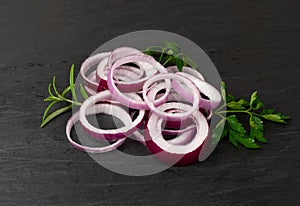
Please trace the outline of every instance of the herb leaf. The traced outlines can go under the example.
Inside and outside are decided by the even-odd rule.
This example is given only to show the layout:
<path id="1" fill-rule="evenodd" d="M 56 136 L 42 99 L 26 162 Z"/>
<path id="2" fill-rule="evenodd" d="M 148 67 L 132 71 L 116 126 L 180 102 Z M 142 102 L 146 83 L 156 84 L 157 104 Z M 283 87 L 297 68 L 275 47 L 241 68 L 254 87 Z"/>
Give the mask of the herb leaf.
<path id="1" fill-rule="evenodd" d="M 70 69 L 70 87 L 71 91 L 74 101 L 78 101 L 77 98 L 75 90 L 74 75 L 74 70 L 75 66 L 73 63 Z"/>
<path id="2" fill-rule="evenodd" d="M 83 98 L 86 99 L 88 98 L 88 95 L 84 88 L 82 84 L 80 84 L 80 91 Z"/>
<path id="3" fill-rule="evenodd" d="M 257 91 L 256 91 L 252 93 L 250 101 L 250 107 L 255 110 L 257 110 L 263 107 L 264 107 L 264 106 L 260 100 L 259 100 L 257 95 Z"/>
<path id="4" fill-rule="evenodd" d="M 260 114 L 262 115 L 267 114 L 272 114 L 276 111 L 273 109 L 263 109 Z"/>
<path id="5" fill-rule="evenodd" d="M 185 64 L 185 66 L 190 65 L 192 69 L 193 67 L 194 69 L 198 66 L 197 65 L 189 56 L 185 55 L 183 55 L 182 58 L 182 60 Z"/>
<path id="6" fill-rule="evenodd" d="M 231 115 L 226 118 L 226 119 L 228 123 L 229 127 L 230 125 L 231 130 L 234 130 L 241 134 L 246 134 L 246 131 L 243 126 L 236 117 L 236 115 Z"/>
<path id="7" fill-rule="evenodd" d="M 246 100 L 242 99 L 240 99 L 240 100 L 236 102 L 237 101 L 232 101 L 228 103 L 227 104 L 226 106 L 231 109 L 242 110 L 242 109 L 246 109 L 246 108 L 249 104 Z"/>
<path id="8" fill-rule="evenodd" d="M 55 111 L 45 118 L 42 122 L 41 127 L 43 127 L 50 121 L 56 117 L 72 108 L 72 106 L 70 105 L 59 109 Z"/>
<path id="9" fill-rule="evenodd" d="M 254 139 L 249 137 L 247 134 L 247 133 L 243 126 L 236 117 L 235 115 L 231 115 L 226 118 L 226 119 L 230 128 L 229 133 L 229 141 L 234 145 L 239 148 L 238 143 L 242 144 L 244 147 L 253 149 L 258 148 L 259 148 L 259 145 L 256 144 Z"/>
<path id="10" fill-rule="evenodd" d="M 240 148 L 239 144 L 243 145 L 244 147 L 254 149 L 259 148 L 259 145 L 254 141 L 256 140 L 263 143 L 269 142 L 264 137 L 264 130 L 263 119 L 279 123 L 285 123 L 290 118 L 280 113 L 275 113 L 274 109 L 264 109 L 264 105 L 259 99 L 256 91 L 252 93 L 250 98 L 250 102 L 243 99 L 235 100 L 235 97 L 231 94 L 227 94 L 226 89 L 226 85 L 222 81 L 221 87 L 222 99 L 226 94 L 227 103 L 219 107 L 214 113 L 223 118 L 225 118 L 223 114 L 237 113 L 238 114 L 249 114 L 249 124 L 250 126 L 249 133 L 245 130 L 244 126 L 239 122 L 236 115 L 229 115 L 226 119 L 226 124 L 223 131 L 222 136 L 228 136 L 231 143 L 237 147 Z M 225 108 L 223 107 L 227 106 L 227 111 L 222 111 L 221 108 Z M 261 113 L 254 112 L 261 110 Z"/>
<path id="11" fill-rule="evenodd" d="M 68 87 L 64 89 L 61 95 L 64 97 L 70 90 L 71 89 L 69 85 Z"/>
<path id="12" fill-rule="evenodd" d="M 50 102 L 48 106 L 46 108 L 43 114 L 42 120 L 41 127 L 43 127 L 49 122 L 56 117 L 72 108 L 73 106 L 77 106 L 81 105 L 81 103 L 77 101 L 74 84 L 74 66 L 73 64 L 70 70 L 70 85 L 64 89 L 62 93 L 60 94 L 57 89 L 56 86 L 56 77 L 54 76 L 51 83 L 48 85 L 48 89 L 49 97 L 45 98 L 44 101 L 46 102 Z M 48 114 L 51 108 L 58 102 L 66 102 L 70 104 L 53 112 L 49 115 Z M 71 91 L 73 97 L 73 101 L 65 97 L 65 95 L 70 91 Z M 82 87 L 81 92 L 84 98 L 87 96 L 85 96 L 86 92 L 84 95 Z M 55 93 L 55 95 L 51 92 L 52 88 Z"/>
<path id="13" fill-rule="evenodd" d="M 225 119 L 221 119 L 218 123 L 214 129 L 212 134 L 212 138 L 214 142 L 218 142 L 219 138 L 221 137 L 221 138 L 225 135 L 224 132 L 225 130 L 223 128 L 223 124 L 224 126 L 225 128 L 226 124 L 225 126 L 224 124 L 226 123 L 225 120 L 227 119 L 223 118 Z"/>
<path id="14" fill-rule="evenodd" d="M 184 54 L 180 52 L 180 48 L 178 44 L 173 42 L 171 42 L 165 41 L 163 47 L 159 46 L 152 46 L 147 48 L 143 51 L 144 53 L 153 57 L 160 63 L 165 66 L 170 66 L 176 64 L 178 71 L 182 71 L 183 66 L 190 66 L 191 68 L 195 68 L 198 66 L 197 65 L 191 58 Z M 159 55 L 156 54 L 159 53 Z"/>
<path id="15" fill-rule="evenodd" d="M 250 129 L 250 136 L 252 139 L 256 139 L 261 142 L 265 143 L 268 142 L 263 136 L 264 136 L 264 127 L 262 119 L 256 116 L 252 115 L 251 115 L 249 119 L 249 124 L 251 128 Z"/>
<path id="16" fill-rule="evenodd" d="M 226 95 L 226 101 L 227 103 L 233 101 L 235 101 L 235 97 L 231 94 L 227 94 L 229 95 Z"/>
<path id="17" fill-rule="evenodd" d="M 183 61 L 179 58 L 175 57 L 176 63 L 176 65 L 179 71 L 182 72 L 183 65 Z"/>
<path id="18" fill-rule="evenodd" d="M 286 121 L 284 120 L 288 119 L 288 117 L 280 114 L 281 113 L 276 113 L 278 114 L 266 114 L 261 116 L 267 120 L 279 123 L 286 123 Z"/>
<path id="19" fill-rule="evenodd" d="M 230 130 L 229 135 L 230 135 L 230 139 L 233 144 L 239 148 L 239 146 L 237 146 L 237 142 L 241 144 L 245 147 L 251 149 L 255 149 L 260 148 L 260 146 L 256 144 L 254 139 L 247 137 L 247 135 L 239 133 L 238 132 L 234 130 Z"/>
<path id="20" fill-rule="evenodd" d="M 223 101 L 226 101 L 226 87 L 225 82 L 222 81 L 221 84 L 221 94 Z"/>
<path id="21" fill-rule="evenodd" d="M 52 106 L 55 106 L 53 105 L 59 101 L 52 101 L 47 107 L 44 112 L 42 120 L 44 121 L 46 117 L 47 113 L 48 113 Z"/>

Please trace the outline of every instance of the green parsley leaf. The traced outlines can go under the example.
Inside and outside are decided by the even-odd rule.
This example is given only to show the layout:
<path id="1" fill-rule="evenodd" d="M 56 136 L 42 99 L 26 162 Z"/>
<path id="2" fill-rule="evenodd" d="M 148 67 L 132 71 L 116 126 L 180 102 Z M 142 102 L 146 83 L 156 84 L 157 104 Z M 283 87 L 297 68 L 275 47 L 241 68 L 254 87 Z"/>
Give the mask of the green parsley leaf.
<path id="1" fill-rule="evenodd" d="M 168 49 L 168 52 L 166 52 L 170 55 L 174 55 L 178 54 L 180 49 L 178 44 L 173 42 L 169 42 L 167 40 L 164 44 L 166 49 Z"/>
<path id="2" fill-rule="evenodd" d="M 225 119 L 221 119 L 218 123 L 214 129 L 212 133 L 212 140 L 217 143 L 218 142 L 220 138 L 224 136 L 224 130 L 225 132 L 224 128 L 225 124 L 224 126 L 225 122 L 226 124 Z"/>
<path id="3" fill-rule="evenodd" d="M 144 53 L 150 56 L 152 56 L 152 52 L 150 51 L 144 51 Z"/>
<path id="4" fill-rule="evenodd" d="M 279 123 L 286 123 L 286 121 L 285 120 L 289 118 L 289 117 L 282 115 L 279 113 L 275 114 L 266 114 L 261 116 L 267 120 Z"/>
<path id="5" fill-rule="evenodd" d="M 183 61 L 179 58 L 175 57 L 176 63 L 176 65 L 179 71 L 182 72 L 183 65 Z"/>
<path id="6" fill-rule="evenodd" d="M 251 115 L 249 119 L 249 124 L 251 128 L 250 129 L 250 136 L 252 139 L 256 139 L 261 142 L 266 143 L 267 141 L 263 136 L 264 128 L 263 121 L 259 117 L 252 115 Z"/>
<path id="7" fill-rule="evenodd" d="M 252 106 L 252 105 L 257 98 L 257 91 L 253 92 L 251 95 L 250 102 L 250 106 Z"/>
<path id="8" fill-rule="evenodd" d="M 228 123 L 229 127 L 230 125 L 231 130 L 234 130 L 241 134 L 246 134 L 246 131 L 243 126 L 236 117 L 236 115 L 231 115 L 226 118 L 226 119 Z"/>
<path id="9" fill-rule="evenodd" d="M 247 137 L 247 135 L 246 134 L 242 134 L 234 130 L 230 130 L 229 133 L 230 139 L 233 144 L 239 148 L 239 146 L 237 146 L 237 142 L 241 144 L 245 147 L 251 149 L 255 149 L 260 148 L 260 146 L 256 144 L 254 139 Z"/>
<path id="10" fill-rule="evenodd" d="M 223 101 L 226 101 L 226 86 L 225 82 L 222 81 L 221 84 L 221 94 Z"/>
<path id="11" fill-rule="evenodd" d="M 227 123 L 225 122 L 224 128 L 222 133 L 221 138 L 225 138 L 228 134 L 230 129 Z"/>
<path id="12" fill-rule="evenodd" d="M 263 107 L 264 107 L 263 103 L 259 100 L 257 95 L 257 91 L 256 91 L 252 93 L 250 100 L 250 106 L 253 110 L 257 110 Z"/>
<path id="13" fill-rule="evenodd" d="M 175 62 L 174 56 L 168 55 L 164 57 L 162 62 L 164 62 L 163 65 L 166 66 L 168 64 L 175 64 L 176 60 Z"/>
<path id="14" fill-rule="evenodd" d="M 228 94 L 226 97 L 226 101 L 227 103 L 233 101 L 235 101 L 235 97 L 231 94 Z"/>
<path id="15" fill-rule="evenodd" d="M 242 99 L 240 99 L 240 100 L 236 102 L 237 101 L 232 101 L 226 104 L 227 107 L 231 109 L 242 110 L 242 109 L 246 109 L 246 108 L 249 104 L 246 100 Z"/>
<path id="16" fill-rule="evenodd" d="M 190 67 L 194 69 L 197 68 L 197 65 L 191 58 L 186 55 L 182 55 L 182 60 L 185 64 L 185 66 L 189 65 Z"/>
<path id="17" fill-rule="evenodd" d="M 229 130 L 229 142 L 230 142 L 235 146 L 240 149 L 240 147 L 235 137 L 235 134 L 233 133 L 234 131 L 233 130 Z"/>
<path id="18" fill-rule="evenodd" d="M 263 109 L 260 114 L 262 115 L 267 114 L 273 114 L 275 110 L 273 109 Z"/>

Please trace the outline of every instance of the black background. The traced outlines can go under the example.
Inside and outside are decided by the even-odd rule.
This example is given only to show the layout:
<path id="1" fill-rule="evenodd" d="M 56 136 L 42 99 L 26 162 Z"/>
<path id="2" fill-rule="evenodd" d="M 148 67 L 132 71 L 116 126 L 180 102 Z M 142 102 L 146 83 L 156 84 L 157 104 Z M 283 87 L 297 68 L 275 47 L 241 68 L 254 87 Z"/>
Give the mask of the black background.
<path id="1" fill-rule="evenodd" d="M 299 120 L 299 68 L 300 64 L 299 51 L 300 20 L 299 12 L 300 8 L 299 1 L 269 0 L 256 3 L 249 1 L 200 1 L 194 0 L 180 1 L 31 1 L 0 1 L 0 80 L 1 84 L 0 97 L 0 205 L 43 205 L 47 204 L 68 205 L 155 205 L 173 205 L 177 204 L 192 205 L 231 205 L 235 204 L 292 205 L 299 204 Z M 65 137 L 65 124 L 70 113 L 56 119 L 43 129 L 39 127 L 43 111 L 46 105 L 43 100 L 47 95 L 47 86 L 53 75 L 57 76 L 59 88 L 67 86 L 69 67 L 74 62 L 78 73 L 81 62 L 101 44 L 121 34 L 144 29 L 166 30 L 186 37 L 195 42 L 208 53 L 228 86 L 228 90 L 237 96 L 247 98 L 251 92 L 257 89 L 260 97 L 266 105 L 291 116 L 289 125 L 282 125 L 266 123 L 265 137 L 270 141 L 259 150 L 236 149 L 226 141 L 221 141 L 214 152 L 205 162 L 182 168 L 171 168 L 156 175 L 141 177 L 132 177 L 116 174 L 105 169 L 92 160 L 88 155 L 71 148 Z"/>

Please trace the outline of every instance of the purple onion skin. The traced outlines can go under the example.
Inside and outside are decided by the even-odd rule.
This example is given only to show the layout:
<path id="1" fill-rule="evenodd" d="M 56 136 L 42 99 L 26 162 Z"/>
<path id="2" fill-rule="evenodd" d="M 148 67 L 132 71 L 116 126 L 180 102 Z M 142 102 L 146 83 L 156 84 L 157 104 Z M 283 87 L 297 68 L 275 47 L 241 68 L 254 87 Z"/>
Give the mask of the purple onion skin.
<path id="1" fill-rule="evenodd" d="M 194 164 L 198 162 L 198 157 L 203 145 L 203 143 L 197 148 L 194 150 L 188 153 L 184 154 L 176 154 L 167 152 L 161 149 L 158 145 L 153 142 L 149 134 L 149 130 L 145 128 L 144 132 L 146 143 L 146 145 L 149 151 L 159 160 L 164 163 L 174 166 L 185 166 Z"/>
<path id="2" fill-rule="evenodd" d="M 108 89 L 107 82 L 105 80 L 101 79 L 100 80 L 97 88 L 97 92 L 100 92 Z"/>

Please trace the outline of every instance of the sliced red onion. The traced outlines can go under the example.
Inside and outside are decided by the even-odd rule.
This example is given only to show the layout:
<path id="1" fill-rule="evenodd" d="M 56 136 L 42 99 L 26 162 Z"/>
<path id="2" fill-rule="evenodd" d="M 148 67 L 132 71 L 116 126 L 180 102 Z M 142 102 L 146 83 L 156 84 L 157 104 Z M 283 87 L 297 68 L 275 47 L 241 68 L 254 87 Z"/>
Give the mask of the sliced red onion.
<path id="1" fill-rule="evenodd" d="M 112 66 L 117 60 L 129 55 L 137 54 L 141 54 L 143 53 L 139 50 L 135 48 L 129 47 L 119 47 L 112 51 L 111 55 L 109 56 L 108 63 L 108 68 L 111 68 Z"/>
<path id="2" fill-rule="evenodd" d="M 110 151 L 118 147 L 125 141 L 126 137 L 134 136 L 136 140 L 147 146 L 150 152 L 164 162 L 174 164 L 180 166 L 191 164 L 201 159 L 202 153 L 205 153 L 203 146 L 209 142 L 211 137 L 209 133 L 208 122 L 212 115 L 212 111 L 218 106 L 221 100 L 221 96 L 218 90 L 204 80 L 202 74 L 189 67 L 183 67 L 182 72 L 178 72 L 177 66 L 165 68 L 152 57 L 144 54 L 140 51 L 134 48 L 126 47 L 116 48 L 113 52 L 100 53 L 90 57 L 82 64 L 80 72 L 87 92 L 90 96 L 82 105 L 79 112 L 75 113 L 69 120 L 66 127 L 67 137 L 71 144 L 78 149 L 94 153 L 100 153 Z M 70 136 L 72 126 L 79 120 L 84 131 L 90 136 L 99 140 L 118 140 L 111 145 L 103 147 L 95 148 L 81 145 L 74 141 Z M 88 122 L 86 116 L 99 113 L 104 113 L 117 117 L 124 123 L 123 127 L 115 129 L 104 129 L 96 128 Z M 163 135 L 177 135 L 176 139 L 164 140 Z M 202 98 L 200 93 L 206 95 L 210 100 Z M 142 133 L 138 131 L 138 127 L 143 127 L 144 131 Z M 96 64 L 98 68 L 94 71 L 90 71 Z M 138 109 L 138 115 L 135 110 L 134 113 L 132 109 Z M 135 66 L 129 66 L 131 62 Z M 125 110 L 129 108 L 130 113 Z M 162 128 L 163 123 L 165 127 Z"/>
<path id="3" fill-rule="evenodd" d="M 158 115 L 160 117 L 164 119 L 175 120 L 173 121 L 186 119 L 196 110 L 198 110 L 200 98 L 200 95 L 198 90 L 195 85 L 190 82 L 191 81 L 177 74 L 159 74 L 155 76 L 154 76 L 150 79 L 146 81 L 143 87 L 143 97 L 146 104 L 147 104 L 151 111 Z M 174 114 L 165 112 L 158 109 L 154 104 L 148 97 L 147 94 L 147 90 L 149 86 L 159 80 L 167 80 L 165 79 L 169 79 L 176 80 L 182 82 L 186 85 L 190 85 L 191 87 L 190 88 L 195 98 L 192 99 L 193 104 L 192 108 L 188 111 L 180 113 L 176 113 Z"/>
<path id="4" fill-rule="evenodd" d="M 189 130 L 187 130 L 183 132 L 179 132 L 177 137 L 173 139 L 169 140 L 166 141 L 169 143 L 175 145 L 184 145 L 191 141 L 194 137 L 196 132 L 196 127 L 194 126 Z M 144 134 L 140 133 L 142 132 L 137 131 L 133 133 L 133 135 L 137 141 L 139 141 L 141 144 L 146 145 Z M 162 134 L 167 135 L 163 133 L 166 130 L 162 130 Z"/>
<path id="5" fill-rule="evenodd" d="M 196 131 L 196 127 L 194 127 L 194 129 L 187 131 L 183 133 L 180 133 L 176 138 L 169 140 L 168 139 L 168 143 L 175 145 L 185 145 L 189 143 L 195 136 L 197 129 Z"/>
<path id="6" fill-rule="evenodd" d="M 90 88 L 85 84 L 83 84 L 83 86 L 86 91 L 89 97 L 90 96 L 95 95 L 97 91 Z M 94 71 L 87 76 L 88 80 L 95 83 L 96 84 L 97 84 L 96 79 L 96 71 Z"/>
<path id="7" fill-rule="evenodd" d="M 102 60 L 107 57 L 112 53 L 110 52 L 106 52 L 102 53 L 96 54 L 86 59 L 83 63 L 81 67 L 80 72 L 81 76 L 83 79 L 84 84 L 89 88 L 95 91 L 97 90 L 98 84 L 86 77 L 86 74 L 91 68 L 92 67 L 96 65 Z"/>
<path id="8" fill-rule="evenodd" d="M 191 125 L 183 129 L 179 129 L 175 130 L 176 129 L 172 130 L 174 129 L 163 129 L 162 132 L 163 135 L 176 135 L 180 134 L 185 133 L 194 129 L 195 129 L 195 125 Z"/>
<path id="9" fill-rule="evenodd" d="M 183 66 L 182 68 L 182 72 L 189 74 L 195 77 L 204 81 L 205 81 L 204 76 L 198 71 L 194 69 L 189 67 Z M 171 66 L 166 68 L 169 73 L 177 73 L 178 71 L 178 67 L 176 66 Z"/>
<path id="10" fill-rule="evenodd" d="M 89 123 L 86 117 L 86 112 L 89 107 L 96 104 L 97 102 L 104 101 L 109 98 L 111 98 L 111 94 L 108 90 L 101 92 L 100 92 L 93 96 L 92 96 L 85 100 L 80 109 L 80 122 L 84 130 L 91 136 L 97 139 L 104 140 L 102 139 L 111 140 L 115 140 L 124 138 L 133 134 L 138 128 L 141 124 L 145 114 L 145 110 L 140 110 L 138 115 L 136 119 L 129 124 L 128 123 L 127 125 L 125 121 L 125 126 L 117 129 L 104 130 L 99 128 L 94 127 L 94 126 Z M 125 111 L 125 110 L 121 108 L 112 112 L 114 113 L 110 114 L 117 117 L 122 121 L 123 116 L 122 113 L 121 109 Z M 131 98 L 138 100 L 142 99 L 136 94 L 131 94 Z"/>
<path id="11" fill-rule="evenodd" d="M 197 131 L 195 137 L 191 141 L 184 145 L 175 145 L 170 143 L 164 139 L 159 129 L 162 126 L 156 125 L 162 122 L 157 120 L 161 118 L 153 112 L 150 116 L 147 125 L 147 130 L 145 130 L 145 134 L 146 144 L 151 153 L 155 154 L 156 157 L 162 161 L 171 164 L 177 163 L 175 165 L 179 166 L 188 165 L 194 163 L 198 161 L 198 157 L 203 143 L 208 134 L 208 124 L 205 118 L 202 113 L 197 110 L 195 110 L 190 117 L 191 117 L 196 125 Z M 181 105 L 178 105 L 179 109 L 183 109 L 188 112 L 191 108 L 191 106 L 181 103 Z M 160 107 L 166 107 L 168 103 L 158 106 Z M 169 106 L 174 107 L 174 104 Z"/>
<path id="12" fill-rule="evenodd" d="M 161 73 L 166 73 L 166 69 L 159 63 L 153 58 L 147 55 L 130 55 L 116 61 L 113 65 L 109 72 L 107 82 L 108 87 L 112 94 L 113 98 L 119 101 L 123 104 L 131 108 L 136 109 L 149 109 L 148 105 L 143 101 L 137 101 L 133 99 L 130 98 L 120 91 L 116 85 L 114 81 L 113 76 L 115 69 L 124 64 L 132 62 L 136 62 L 138 61 L 148 63 L 150 64 Z M 131 92 L 138 92 L 143 86 L 145 81 L 149 79 L 151 77 L 149 76 L 146 77 L 135 82 L 131 82 L 131 84 L 128 84 L 128 89 L 130 88 Z M 167 80 L 166 81 L 167 87 L 166 92 L 161 98 L 156 100 L 153 104 L 155 105 L 159 105 L 164 102 L 167 99 L 170 88 L 169 86 L 171 81 Z M 149 84 L 148 87 L 150 86 Z"/>
<path id="13" fill-rule="evenodd" d="M 135 79 L 136 79 L 140 78 L 140 74 L 136 74 L 136 73 L 131 71 L 131 68 L 133 67 L 124 66 L 120 66 L 115 72 L 114 78 L 118 79 L 119 81 L 116 82 L 123 81 L 132 81 Z M 108 88 L 107 89 L 106 79 L 104 83 L 103 81 L 105 80 L 100 80 L 103 82 L 100 82 L 97 91 L 93 90 L 84 85 L 86 90 L 89 95 L 90 96 L 95 94 L 100 91 L 107 90 Z M 98 81 L 96 78 L 96 71 L 94 71 L 90 74 L 89 74 L 87 78 L 96 85 Z M 108 71 L 105 71 L 106 75 L 107 75 Z"/>
<path id="14" fill-rule="evenodd" d="M 78 111 L 68 120 L 66 127 L 66 134 L 67 138 L 73 147 L 77 148 L 77 149 L 91 153 L 103 153 L 111 151 L 117 148 L 121 145 L 122 145 L 126 138 L 120 139 L 110 145 L 102 147 L 91 147 L 82 145 L 74 141 L 71 137 L 71 130 L 73 126 L 78 121 L 80 116 Z M 87 115 L 91 115 L 99 113 L 103 111 L 103 106 L 106 106 L 104 105 L 95 105 L 91 107 L 90 107 L 87 112 Z M 131 122 L 131 119 L 129 115 L 127 116 L 126 115 L 123 117 L 126 117 L 125 120 L 127 118 L 126 122 L 129 123 Z M 110 104 L 108 108 L 112 108 Z"/>
<path id="15" fill-rule="evenodd" d="M 211 110 L 215 109 L 220 103 L 221 101 L 221 96 L 218 90 L 208 83 L 193 76 L 189 74 L 181 72 L 178 72 L 177 74 L 186 78 L 190 80 L 193 84 L 194 85 L 196 85 L 200 92 L 207 96 L 209 100 L 202 98 L 201 99 L 199 106 L 206 109 Z M 174 89 L 177 91 L 190 101 L 192 101 L 194 97 L 194 94 L 190 92 L 190 88 L 186 85 L 183 85 L 177 82 L 178 81 L 173 81 L 172 84 Z"/>
<path id="16" fill-rule="evenodd" d="M 116 69 L 116 71 L 114 74 L 114 79 L 117 79 L 121 77 L 131 77 L 131 81 L 133 80 L 140 79 L 145 73 L 145 69 L 147 65 L 145 67 L 145 64 L 138 63 L 136 64 L 140 67 L 138 68 L 131 66 L 121 66 L 123 72 L 123 69 L 128 74 L 124 75 L 124 72 L 123 75 L 118 75 L 117 71 L 121 68 L 120 67 Z M 108 62 L 108 60 L 111 55 L 109 57 L 105 58 L 99 63 L 97 67 L 96 80 L 102 87 L 107 88 L 107 75 L 110 69 L 111 68 L 107 66 Z M 121 91 L 122 89 L 122 84 L 125 84 L 122 82 L 117 81 L 116 84 L 121 84 L 118 86 L 121 86 Z"/>
<path id="17" fill-rule="evenodd" d="M 137 92 L 142 86 L 145 80 L 146 79 L 153 75 L 157 73 L 157 70 L 153 68 L 153 66 L 149 65 L 151 64 L 140 62 L 135 63 L 140 67 L 136 68 L 131 66 L 126 66 L 124 65 L 117 68 L 113 75 L 114 82 L 120 91 L 127 93 L 130 92 Z M 102 68 L 102 64 L 98 64 L 97 75 L 97 81 L 99 81 L 99 85 L 104 88 L 108 88 L 107 83 L 107 73 L 111 70 L 107 68 L 99 69 Z M 126 77 L 130 77 L 131 75 L 131 80 L 124 81 L 120 81 L 116 80 L 121 77 L 117 77 L 116 79 L 117 71 L 120 67 L 125 68 L 127 68 L 126 75 L 123 76 Z M 141 70 L 138 73 L 137 70 Z"/>
<path id="18" fill-rule="evenodd" d="M 161 82 L 156 84 L 155 85 L 154 83 L 152 87 L 150 87 L 147 93 L 147 95 L 150 101 L 154 101 L 156 98 L 160 98 L 165 94 L 160 94 L 159 92 L 166 89 L 166 84 L 165 82 Z M 167 102 L 173 102 L 171 101 L 186 103 L 190 103 L 190 101 L 188 101 L 175 91 L 171 88 L 168 97 Z"/>

